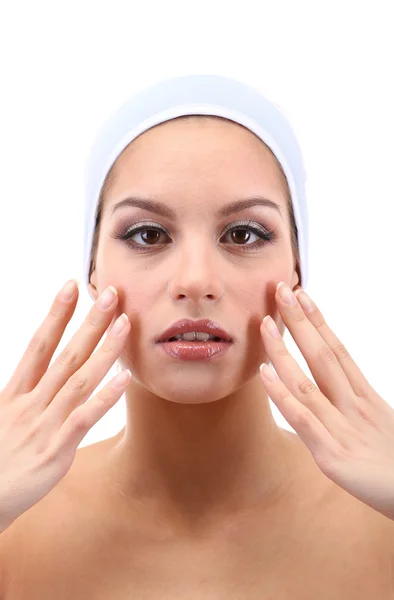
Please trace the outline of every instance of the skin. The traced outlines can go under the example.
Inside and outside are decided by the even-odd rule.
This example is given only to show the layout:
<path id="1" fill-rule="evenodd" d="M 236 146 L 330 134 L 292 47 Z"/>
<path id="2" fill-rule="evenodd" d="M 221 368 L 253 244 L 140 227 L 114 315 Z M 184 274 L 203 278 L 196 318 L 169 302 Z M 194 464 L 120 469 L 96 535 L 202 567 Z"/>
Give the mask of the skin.
<path id="1" fill-rule="evenodd" d="M 261 319 L 270 314 L 283 335 L 285 328 L 275 301 L 276 284 L 285 281 L 293 291 L 300 288 L 291 249 L 290 226 L 285 197 L 274 158 L 257 137 L 240 125 L 227 121 L 192 122 L 173 120 L 149 130 L 132 142 L 117 160 L 114 185 L 106 195 L 98 245 L 96 266 L 88 290 L 95 301 L 109 284 L 117 288 L 119 299 L 114 321 L 123 311 L 129 316 L 131 328 L 120 362 L 134 374 L 125 393 L 127 415 L 126 426 L 117 436 L 101 467 L 110 478 L 111 505 L 142 506 L 147 522 L 152 519 L 169 524 L 180 534 L 192 535 L 196 528 L 217 528 L 238 513 L 256 510 L 263 512 L 274 504 L 282 508 L 295 494 L 302 464 L 306 464 L 308 452 L 302 449 L 297 436 L 278 427 L 273 418 L 259 370 L 260 364 L 268 359 L 260 330 Z M 206 362 L 179 361 L 168 356 L 153 340 L 171 324 L 182 317 L 214 319 L 232 336 L 234 343 L 225 356 Z M 252 220 L 277 233 L 276 241 L 244 252 L 240 245 L 252 244 L 258 237 L 254 234 L 222 234 L 226 226 L 244 220 Z M 149 246 L 144 239 L 156 239 L 136 233 L 132 240 L 143 245 L 145 252 L 137 252 L 125 241 L 112 236 L 146 219 L 169 231 Z M 174 221 L 136 207 L 124 207 L 111 214 L 113 205 L 130 195 L 158 200 L 173 209 L 178 217 Z M 255 206 L 221 220 L 214 216 L 217 210 L 228 203 L 254 195 L 265 196 L 280 205 L 281 214 L 271 207 Z"/>

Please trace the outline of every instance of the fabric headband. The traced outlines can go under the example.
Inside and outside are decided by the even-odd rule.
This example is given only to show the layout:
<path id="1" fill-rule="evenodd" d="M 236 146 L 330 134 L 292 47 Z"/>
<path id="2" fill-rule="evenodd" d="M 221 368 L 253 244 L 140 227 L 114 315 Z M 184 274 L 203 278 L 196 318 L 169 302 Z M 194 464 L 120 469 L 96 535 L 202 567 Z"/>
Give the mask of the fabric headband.
<path id="1" fill-rule="evenodd" d="M 308 218 L 305 187 L 306 175 L 302 154 L 296 137 L 288 121 L 277 105 L 271 102 L 257 90 L 232 78 L 210 74 L 195 74 L 176 77 L 160 81 L 134 95 L 116 111 L 100 129 L 90 151 L 85 170 L 84 270 L 86 286 L 88 285 L 93 237 L 96 220 L 99 196 L 106 177 L 113 163 L 130 142 L 147 130 L 163 122 L 185 115 L 213 115 L 226 118 L 242 125 L 259 137 L 271 150 L 281 164 L 289 186 L 298 233 L 300 259 L 301 285 L 305 290 L 308 279 Z"/>

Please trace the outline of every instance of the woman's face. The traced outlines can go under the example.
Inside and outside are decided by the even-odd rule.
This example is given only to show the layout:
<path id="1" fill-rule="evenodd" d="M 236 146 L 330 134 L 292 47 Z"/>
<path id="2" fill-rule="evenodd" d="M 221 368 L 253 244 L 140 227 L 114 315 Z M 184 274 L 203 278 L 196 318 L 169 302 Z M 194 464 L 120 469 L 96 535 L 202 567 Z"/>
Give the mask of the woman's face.
<path id="1" fill-rule="evenodd" d="M 271 314 L 284 332 L 284 327 L 274 300 L 276 285 L 281 279 L 293 287 L 299 282 L 292 257 L 289 216 L 278 170 L 274 157 L 258 138 L 240 125 L 224 120 L 205 120 L 189 121 L 180 119 L 167 122 L 147 131 L 132 142 L 118 159 L 115 168 L 115 183 L 106 195 L 97 251 L 96 268 L 92 274 L 90 292 L 95 299 L 110 283 L 118 289 L 119 299 L 115 318 L 125 311 L 131 322 L 130 333 L 121 358 L 122 365 L 130 369 L 136 382 L 159 397 L 181 403 L 203 403 L 217 400 L 232 394 L 258 375 L 258 367 L 266 358 L 259 325 L 266 314 Z M 229 333 L 234 342 L 222 356 L 206 361 L 183 361 L 170 357 L 155 340 L 173 323 L 182 318 L 214 320 Z M 120 201 L 131 197 L 159 202 L 173 216 L 164 216 L 136 206 L 115 207 Z M 279 209 L 260 205 L 253 205 L 227 215 L 220 215 L 220 211 L 234 202 L 257 197 L 270 199 Z M 271 242 L 260 238 L 258 232 L 264 235 L 274 232 Z M 129 230 L 142 225 L 148 229 L 133 233 Z M 119 238 L 128 231 L 129 239 Z"/>

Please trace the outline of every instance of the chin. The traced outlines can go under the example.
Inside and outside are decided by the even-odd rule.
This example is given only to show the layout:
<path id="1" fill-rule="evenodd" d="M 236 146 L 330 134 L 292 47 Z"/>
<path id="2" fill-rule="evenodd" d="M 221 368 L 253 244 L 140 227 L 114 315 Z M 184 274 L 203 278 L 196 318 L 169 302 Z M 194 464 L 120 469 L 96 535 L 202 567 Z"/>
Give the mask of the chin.
<path id="1" fill-rule="evenodd" d="M 223 361 L 222 364 L 213 362 L 189 363 L 179 361 L 179 364 L 166 365 L 163 361 L 158 362 L 144 361 L 140 355 L 138 362 L 133 362 L 132 357 L 124 357 L 121 361 L 122 366 L 131 370 L 133 376 L 131 382 L 143 388 L 149 393 L 161 399 L 180 404 L 204 404 L 214 402 L 233 395 L 256 377 L 260 377 L 258 368 L 262 361 L 268 357 L 263 355 L 260 361 L 253 362 L 247 359 L 238 362 L 235 366 L 233 361 Z M 134 391 L 138 396 L 138 388 Z"/>
<path id="2" fill-rule="evenodd" d="M 163 398 L 173 403 L 187 405 L 205 404 L 214 402 L 222 398 L 204 397 L 200 397 L 192 396 L 188 398 L 184 396 L 181 398 L 177 398 L 173 396 L 169 398 Z"/>
<path id="3" fill-rule="evenodd" d="M 229 395 L 234 391 L 233 387 L 224 389 L 224 387 L 220 385 L 213 385 L 211 381 L 205 383 L 201 380 L 191 385 L 190 382 L 185 382 L 183 386 L 179 381 L 175 388 L 173 380 L 167 387 L 163 381 L 155 390 L 154 393 L 160 397 L 171 402 L 182 404 L 204 404 L 214 402 L 223 398 Z"/>
<path id="4" fill-rule="evenodd" d="M 150 394 L 167 401 L 179 404 L 204 404 L 214 402 L 222 399 L 232 394 L 238 389 L 242 387 L 245 382 L 235 385 L 235 382 L 229 382 L 227 377 L 225 386 L 216 376 L 214 380 L 210 377 L 200 377 L 192 379 L 184 373 L 179 377 L 169 374 L 166 378 L 165 373 L 159 371 L 154 377 L 139 377 L 134 371 L 133 375 L 135 384 L 139 387 L 143 388 Z M 138 396 L 138 388 L 134 391 Z M 130 390 L 132 396 L 134 392 Z"/>

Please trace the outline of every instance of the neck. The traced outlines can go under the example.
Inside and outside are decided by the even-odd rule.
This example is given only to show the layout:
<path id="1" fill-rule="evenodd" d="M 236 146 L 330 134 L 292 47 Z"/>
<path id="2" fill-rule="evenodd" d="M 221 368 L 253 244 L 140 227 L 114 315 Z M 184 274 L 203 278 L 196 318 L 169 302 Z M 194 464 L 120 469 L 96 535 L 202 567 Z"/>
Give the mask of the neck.
<path id="1" fill-rule="evenodd" d="M 216 522 L 221 518 L 241 511 L 270 506 L 286 495 L 295 476 L 297 463 L 294 453 L 296 436 L 278 427 L 273 418 L 265 388 L 258 376 L 232 395 L 217 401 L 201 404 L 181 404 L 161 399 L 143 388 L 133 379 L 126 392 L 127 419 L 125 428 L 116 437 L 109 459 L 111 476 L 122 496 L 161 515 L 165 518 L 189 528 L 202 523 Z"/>

